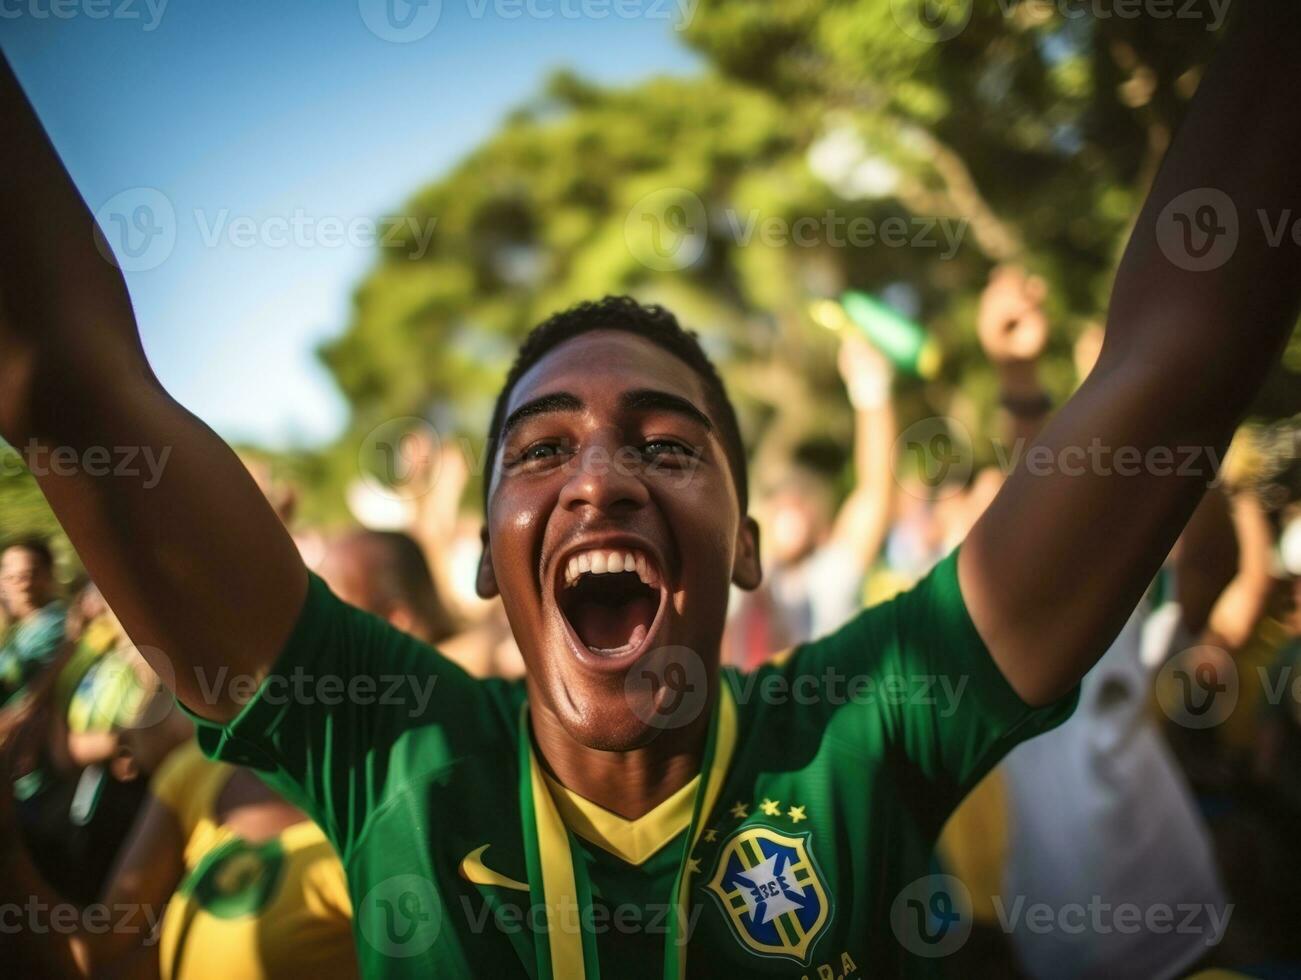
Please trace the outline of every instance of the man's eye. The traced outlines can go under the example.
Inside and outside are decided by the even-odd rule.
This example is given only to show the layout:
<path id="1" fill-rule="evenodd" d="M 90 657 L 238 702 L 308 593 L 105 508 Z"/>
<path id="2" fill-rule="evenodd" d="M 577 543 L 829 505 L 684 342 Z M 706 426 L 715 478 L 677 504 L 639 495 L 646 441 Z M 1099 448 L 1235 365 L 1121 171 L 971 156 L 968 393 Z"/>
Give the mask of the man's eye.
<path id="1" fill-rule="evenodd" d="M 692 448 L 674 440 L 664 439 L 653 439 L 643 444 L 642 451 L 647 458 L 679 458 L 684 459 L 694 456 L 695 452 Z"/>
<path id="2" fill-rule="evenodd" d="M 561 447 L 555 443 L 548 442 L 544 443 L 536 443 L 525 448 L 518 457 L 522 461 L 535 461 L 549 459 L 559 454 Z"/>
<path id="3" fill-rule="evenodd" d="M 511 465 L 522 466 L 548 465 L 562 460 L 572 454 L 573 444 L 568 438 L 547 438 L 530 443 L 518 452 L 511 461 Z"/>

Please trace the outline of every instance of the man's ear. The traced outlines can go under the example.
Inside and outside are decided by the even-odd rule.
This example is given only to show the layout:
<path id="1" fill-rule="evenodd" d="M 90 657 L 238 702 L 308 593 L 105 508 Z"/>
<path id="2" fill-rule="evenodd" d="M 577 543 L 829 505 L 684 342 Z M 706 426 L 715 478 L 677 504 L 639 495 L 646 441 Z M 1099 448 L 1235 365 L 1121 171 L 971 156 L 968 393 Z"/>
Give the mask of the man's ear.
<path id="1" fill-rule="evenodd" d="M 487 524 L 481 528 L 481 541 L 482 549 L 476 577 L 476 593 L 482 599 L 491 599 L 500 595 L 491 559 Z"/>
<path id="2" fill-rule="evenodd" d="M 732 580 L 735 585 L 747 591 L 756 589 L 762 583 L 762 572 L 759 554 L 759 526 L 753 518 L 747 515 L 742 520 L 738 534 L 736 554 L 732 576 Z"/>

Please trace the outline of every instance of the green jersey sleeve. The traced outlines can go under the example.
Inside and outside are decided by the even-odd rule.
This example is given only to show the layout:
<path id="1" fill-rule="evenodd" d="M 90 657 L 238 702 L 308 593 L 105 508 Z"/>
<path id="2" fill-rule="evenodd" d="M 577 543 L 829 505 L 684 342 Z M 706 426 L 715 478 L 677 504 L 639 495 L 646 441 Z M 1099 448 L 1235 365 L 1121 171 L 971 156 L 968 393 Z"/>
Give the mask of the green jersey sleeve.
<path id="1" fill-rule="evenodd" d="M 196 721 L 198 744 L 209 758 L 250 767 L 321 826 L 345 862 L 371 816 L 405 787 L 425 782 L 469 756 L 494 750 L 511 751 L 504 698 L 490 696 L 490 685 L 476 680 L 429 646 L 337 598 L 320 578 L 311 574 L 306 601 L 288 641 L 268 676 L 234 719 L 222 726 L 188 712 Z"/>
<path id="2" fill-rule="evenodd" d="M 783 667 L 791 690 L 821 691 L 813 709 L 822 714 L 813 730 L 899 768 L 900 780 L 950 809 L 1017 743 L 1062 723 L 1073 711 L 1079 688 L 1051 705 L 1034 709 L 1019 698 L 992 659 L 968 613 L 959 588 L 956 549 L 914 588 L 883 604 L 864 610 L 834 634 L 796 649 Z"/>

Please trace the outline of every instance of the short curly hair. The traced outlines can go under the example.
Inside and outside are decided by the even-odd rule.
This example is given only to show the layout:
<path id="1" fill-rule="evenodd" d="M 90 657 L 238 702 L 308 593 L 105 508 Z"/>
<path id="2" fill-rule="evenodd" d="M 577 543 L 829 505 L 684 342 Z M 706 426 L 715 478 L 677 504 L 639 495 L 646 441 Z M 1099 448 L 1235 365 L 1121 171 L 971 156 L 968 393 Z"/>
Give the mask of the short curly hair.
<path id="1" fill-rule="evenodd" d="M 566 341 L 595 330 L 619 330 L 642 337 L 676 356 L 698 375 L 704 383 L 708 413 L 717 425 L 733 475 L 742 512 L 748 507 L 748 483 L 745 451 L 736 414 L 717 369 L 702 348 L 697 334 L 682 327 L 673 313 L 658 305 L 643 305 L 627 295 L 605 297 L 596 301 L 586 301 L 554 314 L 531 330 L 522 343 L 496 401 L 488 434 L 485 457 L 488 467 L 483 489 L 485 514 L 491 478 L 510 395 L 520 378 L 549 352 Z"/>

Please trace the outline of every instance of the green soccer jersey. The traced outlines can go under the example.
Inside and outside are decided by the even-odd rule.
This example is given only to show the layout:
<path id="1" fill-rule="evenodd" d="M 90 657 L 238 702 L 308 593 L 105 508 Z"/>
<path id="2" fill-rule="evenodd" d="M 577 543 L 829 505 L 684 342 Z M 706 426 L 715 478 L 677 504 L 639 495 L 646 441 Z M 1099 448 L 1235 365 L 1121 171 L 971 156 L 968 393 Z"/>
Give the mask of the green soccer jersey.
<path id="1" fill-rule="evenodd" d="M 638 821 L 623 820 L 555 785 L 520 754 L 524 684 L 472 678 L 426 646 L 337 599 L 315 575 L 297 625 L 270 677 L 236 719 L 225 727 L 200 722 L 199 742 L 212 757 L 253 767 L 318 821 L 345 862 L 353 905 L 359 961 L 367 977 L 566 976 L 565 933 L 605 977 L 662 977 L 678 875 L 687 975 L 833 978 L 927 974 L 959 913 L 931 887 L 931 852 L 940 827 L 962 797 L 1013 745 L 1066 719 L 1074 699 L 1036 710 L 1021 702 L 994 664 L 967 614 L 958 588 L 955 551 L 914 589 L 750 674 L 723 670 L 708 771 Z M 544 810 L 551 812 L 573 856 L 558 873 L 548 862 Z M 552 880 L 579 881 L 570 910 L 553 901 Z M 532 769 L 538 836 L 520 783 Z M 541 839 L 546 902 L 538 902 L 537 843 Z"/>

